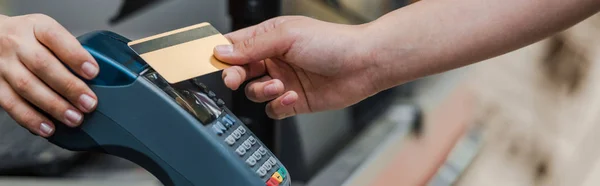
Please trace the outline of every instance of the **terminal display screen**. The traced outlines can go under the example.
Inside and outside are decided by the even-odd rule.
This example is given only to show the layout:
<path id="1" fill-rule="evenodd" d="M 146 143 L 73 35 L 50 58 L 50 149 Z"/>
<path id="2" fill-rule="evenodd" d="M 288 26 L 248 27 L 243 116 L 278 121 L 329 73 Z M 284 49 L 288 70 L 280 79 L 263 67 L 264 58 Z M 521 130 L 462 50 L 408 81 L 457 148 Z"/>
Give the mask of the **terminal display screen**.
<path id="1" fill-rule="evenodd" d="M 205 93 L 192 89 L 183 89 L 172 86 L 155 71 L 148 71 L 142 76 L 163 91 L 172 98 L 175 102 L 185 110 L 192 115 L 204 125 L 207 125 L 211 123 L 221 115 L 221 109 L 215 104 L 213 100 L 209 99 Z"/>

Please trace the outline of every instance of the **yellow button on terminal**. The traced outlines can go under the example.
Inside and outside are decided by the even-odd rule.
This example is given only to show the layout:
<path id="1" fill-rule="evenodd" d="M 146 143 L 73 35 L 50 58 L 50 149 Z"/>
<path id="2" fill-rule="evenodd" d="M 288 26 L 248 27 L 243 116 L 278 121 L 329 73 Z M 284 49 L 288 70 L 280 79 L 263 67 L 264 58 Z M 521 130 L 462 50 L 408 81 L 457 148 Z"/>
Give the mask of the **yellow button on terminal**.
<path id="1" fill-rule="evenodd" d="M 279 172 L 275 172 L 272 176 L 272 178 L 273 178 L 280 183 L 284 180 L 283 179 L 281 175 L 280 176 Z"/>

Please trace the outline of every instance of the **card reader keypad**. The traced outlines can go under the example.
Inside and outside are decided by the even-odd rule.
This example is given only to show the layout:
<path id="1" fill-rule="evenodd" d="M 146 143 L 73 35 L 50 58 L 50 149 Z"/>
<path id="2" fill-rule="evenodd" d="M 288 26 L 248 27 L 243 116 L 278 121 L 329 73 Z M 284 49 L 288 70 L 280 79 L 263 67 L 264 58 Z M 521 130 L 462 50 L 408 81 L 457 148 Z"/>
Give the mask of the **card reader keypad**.
<path id="1" fill-rule="evenodd" d="M 230 147 L 241 160 L 262 179 L 264 180 L 267 185 L 279 185 L 284 180 L 287 173 L 284 168 L 280 166 L 278 161 L 269 151 L 265 146 L 263 146 L 253 134 L 249 132 L 247 128 L 243 125 L 238 124 L 234 118 L 227 114 L 223 116 L 212 126 L 217 129 L 216 133 L 223 141 L 226 146 Z"/>
<path id="2" fill-rule="evenodd" d="M 257 151 L 255 151 L 252 155 L 253 158 L 257 160 L 260 160 L 262 158 L 262 154 Z"/>
<path id="3" fill-rule="evenodd" d="M 246 161 L 247 164 L 251 167 L 255 166 L 257 162 L 257 158 L 256 160 L 253 156 L 250 156 Z"/>
<path id="4" fill-rule="evenodd" d="M 236 130 L 231 134 L 236 140 L 240 139 L 242 134 L 237 130 Z"/>
<path id="5" fill-rule="evenodd" d="M 229 146 L 233 146 L 236 141 L 236 140 L 233 136 L 229 136 L 225 139 L 226 142 Z"/>
<path id="6" fill-rule="evenodd" d="M 242 124 L 235 118 L 226 111 L 224 110 L 222 114 L 218 117 L 217 121 L 213 123 L 212 128 L 218 138 L 222 140 L 225 146 L 231 148 L 234 153 L 254 172 L 262 179 L 267 186 L 278 186 L 284 181 L 287 175 L 287 172 L 284 167 L 280 166 L 279 162 L 259 140 Z M 216 102 L 219 107 L 224 107 L 224 103 L 223 100 L 217 98 L 215 93 L 209 90 L 202 84 L 198 82 L 193 82 L 198 85 L 199 85 L 208 96 Z"/>

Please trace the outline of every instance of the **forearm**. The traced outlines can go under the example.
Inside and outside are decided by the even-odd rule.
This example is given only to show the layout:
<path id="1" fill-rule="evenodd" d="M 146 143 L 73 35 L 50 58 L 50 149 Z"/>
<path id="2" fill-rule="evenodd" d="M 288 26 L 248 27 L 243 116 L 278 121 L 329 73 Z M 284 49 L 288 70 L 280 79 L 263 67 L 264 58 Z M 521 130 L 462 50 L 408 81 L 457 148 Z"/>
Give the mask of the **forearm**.
<path id="1" fill-rule="evenodd" d="M 377 75 L 373 78 L 378 85 L 378 91 L 389 88 L 414 79 L 460 67 L 497 56 L 528 45 L 565 29 L 587 18 L 600 10 L 600 0 L 554 0 L 538 1 L 516 0 L 426 0 L 390 13 L 373 22 L 366 25 L 366 36 L 364 41 L 367 47 L 360 52 L 365 62 L 372 66 Z"/>

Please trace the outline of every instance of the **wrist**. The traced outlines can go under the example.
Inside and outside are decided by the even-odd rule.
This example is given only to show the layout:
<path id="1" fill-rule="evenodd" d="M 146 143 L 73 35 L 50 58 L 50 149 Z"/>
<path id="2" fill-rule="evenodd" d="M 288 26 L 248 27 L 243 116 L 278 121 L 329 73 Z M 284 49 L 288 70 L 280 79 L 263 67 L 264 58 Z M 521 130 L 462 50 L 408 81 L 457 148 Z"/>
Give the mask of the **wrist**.
<path id="1" fill-rule="evenodd" d="M 399 76 L 406 73 L 400 72 L 404 69 L 396 69 L 400 66 L 404 66 L 399 63 L 404 60 L 397 58 L 399 54 L 406 51 L 394 43 L 391 47 L 386 40 L 385 31 L 378 21 L 374 21 L 359 26 L 359 36 L 353 58 L 358 60 L 365 72 L 366 78 L 372 86 L 372 94 L 377 93 L 398 85 L 404 82 L 405 77 Z"/>
<path id="2" fill-rule="evenodd" d="M 373 37 L 366 34 L 370 34 L 370 23 L 358 25 L 353 25 L 346 30 L 350 31 L 350 36 L 347 41 L 341 44 L 338 48 L 346 49 L 339 52 L 344 56 L 343 61 L 346 61 L 346 71 L 349 75 L 349 81 L 353 82 L 361 88 L 361 92 L 367 96 L 375 94 L 383 90 L 382 80 L 384 80 L 380 71 L 381 67 L 374 59 L 374 53 L 371 47 L 373 44 L 371 40 Z"/>

